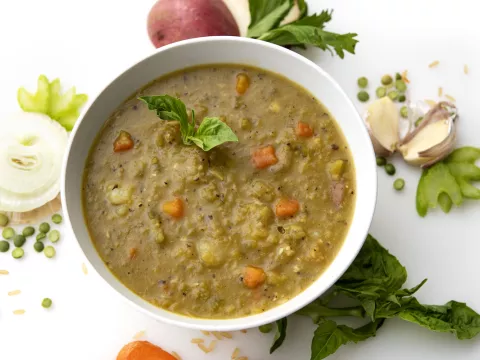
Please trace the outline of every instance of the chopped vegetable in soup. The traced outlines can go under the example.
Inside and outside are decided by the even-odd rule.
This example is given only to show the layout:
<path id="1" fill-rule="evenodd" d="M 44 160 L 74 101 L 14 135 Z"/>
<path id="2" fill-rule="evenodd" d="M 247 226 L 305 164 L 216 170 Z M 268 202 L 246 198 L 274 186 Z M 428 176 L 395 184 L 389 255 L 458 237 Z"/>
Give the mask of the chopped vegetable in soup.
<path id="1" fill-rule="evenodd" d="M 83 193 L 86 220 L 93 241 L 100 255 L 113 274 L 132 291 L 153 304 L 173 312 L 200 318 L 234 318 L 262 312 L 284 303 L 310 286 L 328 267 L 341 247 L 352 218 L 355 201 L 355 171 L 347 144 L 335 121 L 321 103 L 304 89 L 282 77 L 259 69 L 235 65 L 211 66 L 187 69 L 154 81 L 120 106 L 109 118 L 93 146 L 86 165 Z M 207 152 L 196 146 L 187 146 L 182 141 L 179 121 L 163 121 L 137 97 L 164 94 L 178 97 L 195 116 L 197 125 L 206 117 L 218 117 L 232 129 L 240 141 L 224 143 Z"/>

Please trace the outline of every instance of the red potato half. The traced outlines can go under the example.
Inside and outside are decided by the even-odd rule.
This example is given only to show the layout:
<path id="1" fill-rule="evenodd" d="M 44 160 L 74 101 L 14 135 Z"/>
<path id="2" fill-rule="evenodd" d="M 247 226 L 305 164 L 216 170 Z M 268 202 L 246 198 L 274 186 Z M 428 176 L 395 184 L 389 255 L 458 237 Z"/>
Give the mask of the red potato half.
<path id="1" fill-rule="evenodd" d="M 148 34 L 152 42 L 156 48 L 175 42 L 186 39 L 210 36 L 240 36 L 239 29 L 235 20 L 228 8 L 222 0 L 158 0 L 149 13 L 147 23 Z"/>

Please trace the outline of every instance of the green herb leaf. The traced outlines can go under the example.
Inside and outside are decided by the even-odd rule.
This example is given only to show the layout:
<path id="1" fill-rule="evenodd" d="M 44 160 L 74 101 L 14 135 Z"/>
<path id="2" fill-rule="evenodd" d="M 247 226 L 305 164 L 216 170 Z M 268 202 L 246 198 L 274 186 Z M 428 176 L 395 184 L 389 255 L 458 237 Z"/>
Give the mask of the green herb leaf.
<path id="1" fill-rule="evenodd" d="M 473 181 L 480 181 L 480 168 L 475 165 L 475 163 L 480 157 L 480 149 L 472 147 L 464 147 L 455 150 L 445 161 L 449 168 L 451 173 L 456 180 L 461 190 L 462 194 L 465 198 L 476 199 L 480 199 L 480 189 L 470 184 Z"/>
<path id="2" fill-rule="evenodd" d="M 251 16 L 251 22 L 250 22 L 247 34 L 248 37 L 256 38 L 270 30 L 277 27 L 293 7 L 295 2 L 292 0 L 249 0 L 249 8 Z"/>
<path id="3" fill-rule="evenodd" d="M 274 336 L 274 340 L 272 345 L 270 349 L 270 354 L 271 354 L 282 345 L 284 340 L 285 340 L 286 335 L 287 323 L 287 318 L 283 318 L 281 319 L 276 321 L 277 328 Z"/>
<path id="4" fill-rule="evenodd" d="M 238 138 L 228 125 L 223 122 L 217 117 L 205 117 L 196 132 L 194 136 L 189 136 L 187 140 L 190 140 L 205 151 L 208 151 L 214 147 L 219 145 L 225 142 L 237 142 Z"/>
<path id="5" fill-rule="evenodd" d="M 329 320 L 319 324 L 314 334 L 311 347 L 311 360 L 319 360 L 324 359 L 337 351 L 341 346 L 351 342 L 357 343 L 357 342 L 365 340 L 376 335 L 376 331 L 382 326 L 384 321 L 382 318 L 356 329 L 343 325 L 338 325 L 333 321 Z"/>
<path id="6" fill-rule="evenodd" d="M 402 319 L 419 325 L 433 331 L 442 332 L 449 332 L 454 334 L 459 339 L 471 339 L 480 333 L 480 315 L 473 310 L 464 303 L 451 301 L 442 306 L 424 305 L 419 305 L 415 308 L 404 310 L 398 315 Z"/>
<path id="7" fill-rule="evenodd" d="M 318 302 L 319 301 L 315 301 L 296 312 L 297 315 L 307 316 L 311 318 L 314 323 L 317 324 L 321 322 L 325 317 L 336 317 L 347 316 L 363 318 L 365 314 L 365 312 L 363 308 L 359 306 L 355 307 L 337 308 L 331 308 L 323 305 Z"/>
<path id="8" fill-rule="evenodd" d="M 300 11 L 299 19 L 301 19 L 307 15 L 308 13 L 308 5 L 305 0 L 297 0 L 297 5 Z"/>
<path id="9" fill-rule="evenodd" d="M 406 280 L 407 276 L 406 270 L 395 257 L 379 244 L 377 240 L 370 235 L 368 235 L 364 245 L 352 264 L 342 277 L 339 279 L 335 285 L 336 290 L 360 301 L 366 312 L 373 319 L 375 319 L 376 301 L 387 298 L 391 294 L 399 290 Z"/>
<path id="10" fill-rule="evenodd" d="M 197 130 L 195 130 L 195 114 L 193 109 L 191 113 L 191 122 L 189 122 L 186 106 L 180 99 L 167 95 L 160 96 L 147 96 L 139 97 L 139 99 L 146 103 L 150 110 L 155 110 L 158 117 L 164 120 L 173 120 L 179 122 L 183 141 L 185 145 L 190 145 L 193 143 L 205 151 L 209 151 L 214 147 L 226 142 L 232 141 L 235 142 L 239 140 L 229 126 L 227 125 L 218 118 L 214 117 L 210 117 L 204 118 Z"/>
<path id="11" fill-rule="evenodd" d="M 423 217 L 427 214 L 429 208 L 436 208 L 439 203 L 444 212 L 448 212 L 451 207 L 451 203 L 445 198 L 448 196 L 452 203 L 458 206 L 463 202 L 462 192 L 455 178 L 451 173 L 449 167 L 443 162 L 439 162 L 428 169 L 424 170 L 417 187 L 416 202 L 416 206 L 418 214 Z M 440 194 L 445 194 L 440 198 Z"/>

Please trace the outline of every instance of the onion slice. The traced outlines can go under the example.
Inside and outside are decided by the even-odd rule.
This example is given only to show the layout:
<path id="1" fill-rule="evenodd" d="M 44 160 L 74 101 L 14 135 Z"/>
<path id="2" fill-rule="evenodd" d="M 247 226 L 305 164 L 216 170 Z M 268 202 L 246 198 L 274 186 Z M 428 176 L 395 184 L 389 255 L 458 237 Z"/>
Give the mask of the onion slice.
<path id="1" fill-rule="evenodd" d="M 68 140 L 68 132 L 60 125 L 45 114 L 22 112 L 0 119 L 0 170 L 0 211 L 26 212 L 40 207 L 52 200 L 58 195 L 60 187 L 60 173 L 64 154 Z"/>

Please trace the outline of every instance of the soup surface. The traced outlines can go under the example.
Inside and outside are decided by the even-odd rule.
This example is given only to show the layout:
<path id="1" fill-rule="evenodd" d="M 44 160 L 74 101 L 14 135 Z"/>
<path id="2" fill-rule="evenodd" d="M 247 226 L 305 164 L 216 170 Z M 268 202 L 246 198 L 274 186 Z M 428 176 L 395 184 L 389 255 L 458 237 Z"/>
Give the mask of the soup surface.
<path id="1" fill-rule="evenodd" d="M 324 106 L 307 91 L 281 76 L 258 69 L 236 65 L 212 66 L 187 69 L 156 80 L 120 106 L 110 117 L 93 145 L 85 167 L 83 194 L 85 216 L 92 239 L 102 259 L 117 278 L 142 298 L 164 309 L 189 316 L 207 318 L 234 318 L 262 312 L 284 303 L 311 285 L 329 265 L 342 245 L 352 218 L 355 201 L 355 176 L 352 158 L 342 133 Z M 160 120 L 137 96 L 164 94 L 176 96 L 195 112 L 197 123 L 207 116 L 220 116 L 238 136 L 239 142 L 226 143 L 206 152 L 195 146 L 186 146 L 181 141 L 178 122 Z M 130 134 L 135 145 L 127 151 L 115 152 L 113 144 L 122 131 Z M 237 91 L 238 73 L 249 88 L 241 96 Z"/>

